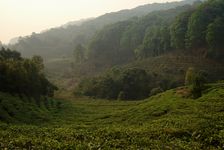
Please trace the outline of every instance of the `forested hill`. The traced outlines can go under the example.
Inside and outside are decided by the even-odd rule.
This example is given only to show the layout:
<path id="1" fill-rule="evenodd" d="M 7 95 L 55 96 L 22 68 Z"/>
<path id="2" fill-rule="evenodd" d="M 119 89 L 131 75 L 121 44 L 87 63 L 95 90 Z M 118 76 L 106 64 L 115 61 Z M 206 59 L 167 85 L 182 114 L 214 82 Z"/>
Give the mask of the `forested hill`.
<path id="1" fill-rule="evenodd" d="M 78 61 L 84 61 L 87 57 L 87 62 L 94 64 L 96 68 L 124 64 L 132 61 L 136 59 L 141 60 L 146 58 L 155 57 L 174 51 L 183 51 L 186 55 L 190 55 L 212 59 L 216 61 L 222 61 L 224 56 L 223 49 L 223 22 L 224 2 L 221 0 L 210 0 L 203 3 L 196 3 L 193 5 L 187 5 L 164 11 L 159 11 L 151 13 L 145 16 L 116 23 L 105 27 L 96 34 L 90 41 L 88 45 L 88 51 L 83 48 L 77 47 L 75 53 L 79 59 Z"/>
<path id="2" fill-rule="evenodd" d="M 100 29 L 106 25 L 120 21 L 123 21 L 132 17 L 145 15 L 153 11 L 164 10 L 174 8 L 178 6 L 182 6 L 186 4 L 191 4 L 198 0 L 186 0 L 184 1 L 159 4 L 159 3 L 145 5 L 132 9 L 128 10 L 124 10 L 117 12 L 109 13 L 92 20 L 85 21 L 82 26 L 76 25 L 72 25 L 65 27 L 53 28 L 44 32 L 39 34 L 35 33 L 29 36 L 24 37 L 20 37 L 18 43 L 10 46 L 10 48 L 15 49 L 21 52 L 23 56 L 27 57 L 31 57 L 33 55 L 40 55 L 47 59 L 51 58 L 66 57 L 70 57 L 77 44 L 82 43 L 80 44 L 86 45 L 92 37 L 96 31 Z"/>
<path id="3" fill-rule="evenodd" d="M 224 0 L 209 0 L 202 3 L 196 3 L 193 5 L 187 5 L 164 11 L 159 11 L 151 13 L 143 17 L 120 22 L 107 26 L 97 34 L 90 42 L 88 49 L 87 58 L 82 58 L 84 49 L 81 45 L 76 48 L 76 54 L 79 62 L 84 69 L 88 68 L 88 73 L 92 67 L 98 72 L 118 65 L 118 69 L 113 67 L 108 74 L 93 78 L 85 79 L 81 82 L 76 90 L 78 94 L 102 98 L 118 99 L 121 97 L 124 99 L 141 99 L 144 95 L 146 98 L 149 94 L 154 93 L 154 89 L 162 91 L 184 85 L 186 71 L 192 67 L 205 76 L 209 82 L 223 79 L 223 75 L 224 69 L 223 65 L 224 51 Z M 119 68 L 122 65 L 128 65 L 125 67 Z"/>

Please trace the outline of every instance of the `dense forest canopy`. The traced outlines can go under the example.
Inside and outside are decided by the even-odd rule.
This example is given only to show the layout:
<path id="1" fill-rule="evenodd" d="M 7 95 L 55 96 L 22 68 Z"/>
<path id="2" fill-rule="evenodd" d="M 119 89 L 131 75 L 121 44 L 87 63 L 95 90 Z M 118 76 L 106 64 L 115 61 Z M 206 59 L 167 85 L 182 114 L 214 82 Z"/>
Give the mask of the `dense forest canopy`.
<path id="1" fill-rule="evenodd" d="M 189 5 L 178 7 L 177 8 L 164 11 L 153 12 L 143 17 L 130 19 L 126 21 L 119 22 L 105 27 L 96 34 L 89 43 L 87 56 L 87 60 L 98 67 L 105 67 L 128 63 L 135 59 L 139 60 L 143 60 L 147 58 L 151 58 L 160 56 L 171 51 L 189 53 L 186 55 L 195 55 L 199 57 L 209 58 L 219 62 L 223 62 L 224 52 L 224 34 L 223 30 L 224 28 L 223 24 L 224 16 L 224 0 L 210 0 L 203 3 L 199 2 Z M 82 82 L 79 85 L 77 91 L 81 91 L 83 95 L 99 97 L 100 98 L 116 98 L 123 97 L 123 99 L 137 99 L 148 96 L 154 88 L 165 90 L 176 86 L 180 86 L 180 82 L 184 83 L 184 81 L 179 82 L 175 78 L 173 83 L 165 88 L 158 84 L 154 78 L 151 82 L 147 82 L 150 80 L 149 76 L 145 75 L 146 80 L 142 83 L 142 87 L 139 87 L 137 83 L 142 81 L 139 80 L 136 84 L 134 82 L 132 86 L 130 86 L 126 79 L 122 78 L 128 72 L 129 75 L 134 74 L 128 71 L 123 72 L 117 81 L 113 76 L 105 76 L 96 78 L 92 78 Z M 132 92 L 137 93 L 139 88 L 143 93 L 135 95 L 131 95 Z M 167 84 L 168 78 L 164 81 L 161 77 L 160 80 L 163 84 Z M 143 80 L 143 76 L 139 74 L 135 74 L 134 76 L 140 76 Z M 131 77 L 130 81 L 136 81 L 138 80 Z M 108 91 L 112 91 L 116 92 L 106 95 L 104 93 L 111 93 Z M 139 73 L 142 71 L 137 71 L 134 73 Z M 118 83 L 122 83 L 119 87 Z M 101 91 L 100 94 L 96 92 Z M 147 92 L 143 92 L 145 89 Z M 117 91 L 111 90 L 116 89 Z"/>
<path id="2" fill-rule="evenodd" d="M 144 58 L 158 56 L 172 50 L 179 49 L 179 50 L 188 49 L 190 54 L 194 48 L 196 52 L 199 49 L 206 49 L 202 55 L 216 59 L 219 59 L 223 57 L 223 16 L 224 8 L 223 6 L 224 2 L 220 0 L 211 0 L 200 5 L 200 3 L 196 3 L 191 6 L 188 5 L 165 11 L 154 12 L 144 17 L 140 18 L 131 19 L 125 22 L 120 22 L 106 27 L 95 36 L 90 43 L 89 50 L 92 54 L 88 56 L 91 60 L 99 61 L 100 58 L 104 58 L 110 63 L 118 64 L 134 58 L 142 59 Z M 105 64 L 104 60 L 100 61 Z M 124 60 L 119 60 L 120 58 Z"/>
<path id="3" fill-rule="evenodd" d="M 186 5 L 165 11 L 160 11 L 151 13 L 143 17 L 136 18 L 132 18 L 126 21 L 116 23 L 105 27 L 96 34 L 89 43 L 88 48 L 89 53 L 88 53 L 87 57 L 92 63 L 96 63 L 97 66 L 100 63 L 107 65 L 112 65 L 126 63 L 136 58 L 143 58 L 151 56 L 157 56 L 171 49 L 170 36 L 170 31 L 169 26 L 178 14 L 190 9 L 195 6 Z"/>
<path id="4" fill-rule="evenodd" d="M 151 78 L 149 74 L 144 70 L 135 68 L 136 69 L 132 69 L 122 70 L 118 68 L 113 68 L 104 75 L 99 77 L 91 78 L 90 79 L 86 78 L 82 80 L 77 88 L 76 87 L 75 94 L 78 95 L 82 95 L 91 96 L 97 98 L 118 99 L 124 100 L 129 99 L 142 99 L 147 97 L 150 93 L 150 84 Z"/>

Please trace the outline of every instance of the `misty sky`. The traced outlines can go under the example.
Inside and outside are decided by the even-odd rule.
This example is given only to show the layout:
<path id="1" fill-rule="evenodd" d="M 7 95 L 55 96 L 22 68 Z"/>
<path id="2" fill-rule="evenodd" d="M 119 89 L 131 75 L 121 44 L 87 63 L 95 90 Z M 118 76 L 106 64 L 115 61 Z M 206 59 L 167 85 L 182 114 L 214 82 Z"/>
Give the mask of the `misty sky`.
<path id="1" fill-rule="evenodd" d="M 178 0 L 0 0 L 0 19 L 1 17 L 0 26 L 0 39 L 3 43 L 7 43 L 10 39 L 14 37 L 28 35 L 34 32 L 39 32 L 46 29 L 53 27 L 59 26 L 66 23 L 70 21 L 78 20 L 84 18 L 95 17 L 103 14 L 109 12 L 117 11 L 123 9 L 133 8 L 139 5 L 156 2 L 161 2 L 180 1 Z"/>

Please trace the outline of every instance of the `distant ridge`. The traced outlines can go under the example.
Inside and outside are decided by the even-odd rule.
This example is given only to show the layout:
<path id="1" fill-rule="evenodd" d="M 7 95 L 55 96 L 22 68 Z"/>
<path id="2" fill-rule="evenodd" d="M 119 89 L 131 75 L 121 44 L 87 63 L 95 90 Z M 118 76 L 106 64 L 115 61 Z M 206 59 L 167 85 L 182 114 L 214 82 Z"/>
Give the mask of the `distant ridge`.
<path id="1" fill-rule="evenodd" d="M 133 17 L 137 16 L 143 16 L 153 11 L 166 10 L 177 7 L 178 6 L 182 6 L 188 4 L 192 4 L 198 0 L 185 0 L 185 1 L 165 3 L 156 3 L 144 5 L 131 9 L 122 10 L 117 12 L 108 13 L 94 19 L 87 20 L 83 20 L 72 22 L 66 24 L 61 27 L 54 28 L 47 30 L 44 32 L 38 33 L 23 37 L 18 40 L 18 38 L 11 39 L 9 48 L 16 49 L 21 52 L 23 56 L 27 57 L 31 57 L 33 55 L 40 55 L 46 59 L 52 58 L 65 57 L 70 57 L 75 46 L 80 43 L 85 45 L 92 36 L 99 30 L 106 25 L 126 20 Z M 78 26 L 81 22 L 83 26 Z"/>

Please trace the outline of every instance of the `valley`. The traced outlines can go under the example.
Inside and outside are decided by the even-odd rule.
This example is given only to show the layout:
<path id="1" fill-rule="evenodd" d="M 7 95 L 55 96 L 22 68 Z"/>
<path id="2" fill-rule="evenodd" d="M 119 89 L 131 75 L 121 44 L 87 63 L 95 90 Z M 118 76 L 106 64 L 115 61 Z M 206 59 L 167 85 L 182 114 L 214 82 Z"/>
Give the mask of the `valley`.
<path id="1" fill-rule="evenodd" d="M 184 1 L 146 4 L 135 8 L 108 13 L 98 17 L 76 21 L 72 21 L 59 27 L 48 29 L 38 33 L 33 32 L 31 35 L 15 38 L 8 45 L 0 43 L 0 149 L 26 149 L 30 150 L 63 149 L 91 150 L 112 149 L 122 149 L 195 150 L 219 150 L 224 149 L 224 7 L 224 0 L 182 0 Z"/>
<path id="2" fill-rule="evenodd" d="M 202 97 L 198 99 L 184 98 L 181 91 L 187 89 L 184 87 L 170 90 L 152 97 L 143 101 L 113 101 L 93 99 L 83 98 L 82 99 L 76 98 L 68 100 L 63 100 L 60 110 L 56 113 L 54 111 L 52 119 L 36 124 L 25 124 L 21 123 L 13 124 L 0 123 L 0 138 L 1 148 L 20 149 L 74 149 L 137 149 L 141 148 L 146 149 L 150 148 L 155 149 L 222 149 L 224 145 L 223 136 L 223 129 L 224 125 L 223 118 L 223 103 L 224 83 L 210 84 L 204 92 Z"/>

